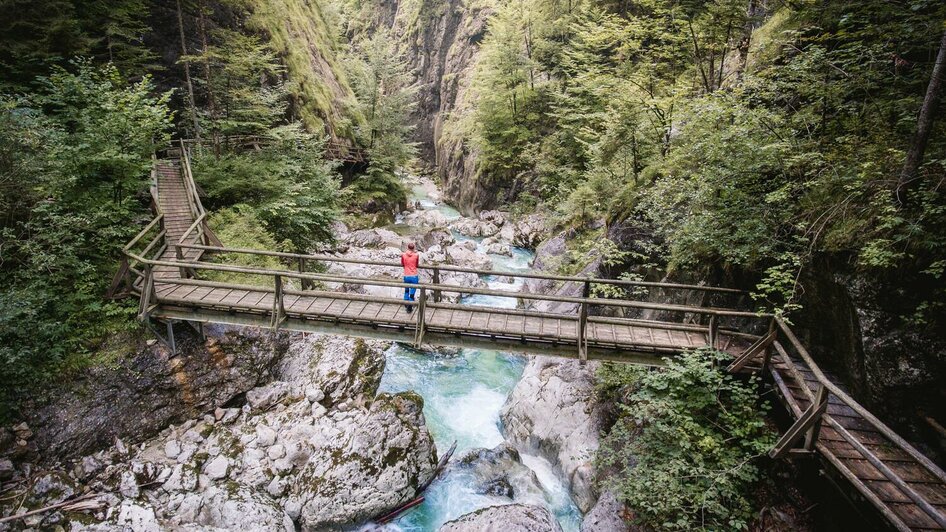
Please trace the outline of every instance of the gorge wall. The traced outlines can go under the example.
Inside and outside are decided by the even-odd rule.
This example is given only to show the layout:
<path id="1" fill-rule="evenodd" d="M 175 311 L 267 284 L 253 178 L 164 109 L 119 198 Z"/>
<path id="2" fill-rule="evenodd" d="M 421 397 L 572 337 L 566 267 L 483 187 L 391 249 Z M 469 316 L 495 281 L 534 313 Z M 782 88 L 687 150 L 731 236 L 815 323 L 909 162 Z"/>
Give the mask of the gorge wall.
<path id="1" fill-rule="evenodd" d="M 478 184 L 476 168 L 476 153 L 464 143 L 457 118 L 470 111 L 470 85 L 479 50 L 478 44 L 484 36 L 492 9 L 486 2 L 465 2 L 458 0 L 403 0 L 390 6 L 393 10 L 390 21 L 408 63 L 416 78 L 419 90 L 416 106 L 412 114 L 414 126 L 414 141 L 418 143 L 421 162 L 427 170 L 438 175 L 441 180 L 446 197 L 461 210 L 468 214 L 477 209 L 496 205 L 491 193 Z"/>

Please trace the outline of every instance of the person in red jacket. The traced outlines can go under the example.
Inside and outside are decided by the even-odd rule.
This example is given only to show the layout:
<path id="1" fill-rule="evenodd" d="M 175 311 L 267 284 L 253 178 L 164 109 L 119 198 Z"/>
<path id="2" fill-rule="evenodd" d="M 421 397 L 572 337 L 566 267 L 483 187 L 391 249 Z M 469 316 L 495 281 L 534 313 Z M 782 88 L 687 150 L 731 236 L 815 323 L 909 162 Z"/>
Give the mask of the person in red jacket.
<path id="1" fill-rule="evenodd" d="M 415 284 L 419 282 L 418 272 L 419 260 L 419 256 L 415 250 L 415 244 L 412 242 L 407 245 L 407 251 L 401 255 L 401 263 L 404 269 L 403 279 L 404 283 Z M 415 301 L 416 288 L 409 287 L 405 287 L 404 294 L 404 301 Z M 409 304 L 406 307 L 408 312 L 413 312 L 413 306 Z"/>

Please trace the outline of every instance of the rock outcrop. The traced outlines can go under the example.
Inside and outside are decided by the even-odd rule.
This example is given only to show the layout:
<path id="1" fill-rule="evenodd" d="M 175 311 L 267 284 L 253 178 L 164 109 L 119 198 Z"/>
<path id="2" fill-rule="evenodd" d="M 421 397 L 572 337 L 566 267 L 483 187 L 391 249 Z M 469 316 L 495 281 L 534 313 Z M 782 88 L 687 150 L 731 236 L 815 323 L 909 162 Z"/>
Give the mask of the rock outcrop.
<path id="1" fill-rule="evenodd" d="M 561 532 L 560 526 L 548 509 L 539 506 L 519 504 L 511 504 L 500 506 L 493 506 L 481 509 L 444 524 L 438 531 L 442 532 Z"/>
<path id="2" fill-rule="evenodd" d="M 183 324 L 176 327 L 178 355 L 174 356 L 161 344 L 146 346 L 133 355 L 119 360 L 113 365 L 100 365 L 91 369 L 88 375 L 59 387 L 48 402 L 24 409 L 37 448 L 42 450 L 40 458 L 45 462 L 80 456 L 110 445 L 118 438 L 136 442 L 154 435 L 173 422 L 179 422 L 211 410 L 272 377 L 272 372 L 284 355 L 288 346 L 287 337 L 257 330 L 215 326 L 206 326 L 207 340 L 202 340 Z"/>
<path id="3" fill-rule="evenodd" d="M 625 522 L 621 514 L 625 511 L 624 507 L 611 492 L 606 492 L 601 495 L 593 508 L 585 514 L 581 524 L 581 532 L 628 532 L 633 529 Z"/>
<path id="4" fill-rule="evenodd" d="M 276 380 L 247 392 L 243 408 L 219 408 L 204 416 L 166 429 L 157 437 L 131 449 L 121 443 L 76 462 L 69 476 L 46 483 L 53 487 L 33 497 L 30 503 L 47 504 L 53 499 L 46 492 L 59 497 L 79 481 L 97 491 L 116 493 L 105 498 L 87 528 L 73 521 L 73 530 L 113 530 L 129 526 L 135 530 L 197 529 L 256 530 L 335 530 L 362 523 L 412 499 L 418 486 L 431 479 L 437 462 L 436 449 L 423 419 L 423 399 L 411 392 L 375 395 L 383 371 L 385 343 L 314 335 L 294 343 L 276 372 Z M 73 516 L 51 511 L 37 525 L 69 522 Z"/>
<path id="5" fill-rule="evenodd" d="M 582 367 L 577 361 L 561 361 L 545 357 L 533 357 L 527 365 L 520 380 L 510 395 L 500 414 L 506 438 L 521 448 L 535 450 L 561 469 L 567 481 L 576 504 L 582 512 L 587 512 L 593 507 L 597 499 L 593 484 L 594 474 L 593 460 L 598 444 L 602 421 L 600 409 L 595 402 L 594 375 L 597 365 L 592 362 Z"/>
<path id="6" fill-rule="evenodd" d="M 505 442 L 493 449 L 472 449 L 467 451 L 453 462 L 450 467 L 451 470 L 461 470 L 469 474 L 473 479 L 475 491 L 479 494 L 505 498 L 518 503 L 543 504 L 544 494 L 539 480 L 534 472 L 522 463 L 519 453 L 514 446 Z"/>
<path id="7" fill-rule="evenodd" d="M 488 19 L 492 9 L 485 4 L 458 0 L 399 0 L 386 5 L 388 9 L 378 17 L 393 20 L 393 30 L 400 40 L 418 87 L 417 104 L 413 112 L 414 140 L 418 143 L 422 160 L 433 162 L 438 175 L 445 186 L 446 196 L 470 212 L 476 208 L 489 205 L 498 201 L 493 192 L 476 173 L 476 154 L 464 140 L 455 123 L 449 120 L 450 115 L 467 112 L 469 105 L 469 87 L 479 48 L 478 44 L 484 36 Z"/>

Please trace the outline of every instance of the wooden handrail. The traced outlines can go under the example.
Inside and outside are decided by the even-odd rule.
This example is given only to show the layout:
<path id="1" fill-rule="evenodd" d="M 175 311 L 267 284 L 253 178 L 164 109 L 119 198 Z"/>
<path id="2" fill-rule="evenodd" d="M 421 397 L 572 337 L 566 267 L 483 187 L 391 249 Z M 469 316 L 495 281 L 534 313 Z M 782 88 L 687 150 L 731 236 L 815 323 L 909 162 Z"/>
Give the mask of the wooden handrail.
<path id="1" fill-rule="evenodd" d="M 155 218 L 154 217 L 148 225 L 144 228 L 131 240 L 121 249 L 123 253 L 127 254 L 132 246 L 133 246 L 158 223 L 163 219 L 164 215 L 159 213 Z"/>
<path id="2" fill-rule="evenodd" d="M 932 474 L 942 481 L 946 483 L 946 473 L 880 420 L 851 397 L 843 390 L 826 377 L 787 324 L 780 318 L 776 318 L 779 328 L 814 375 L 818 382 L 845 404 L 859 414 L 879 432 L 889 439 L 921 464 Z"/>
<path id="3" fill-rule="evenodd" d="M 553 275 L 549 274 L 508 272 L 470 268 L 446 265 L 426 265 L 420 264 L 418 269 L 449 271 L 463 273 L 533 279 L 552 280 L 570 282 L 590 282 L 594 284 L 604 284 L 622 286 L 634 286 L 681 290 L 688 290 L 723 293 L 738 295 L 746 295 L 745 291 L 736 289 L 674 283 L 666 283 L 585 277 Z M 189 244 L 182 247 L 214 252 L 259 255 L 290 259 L 302 259 L 328 262 L 347 263 L 400 268 L 403 266 L 398 262 L 379 261 L 367 259 L 357 259 L 327 255 L 302 254 L 243 248 L 234 248 L 193 244 Z"/>
<path id="4" fill-rule="evenodd" d="M 502 297 L 581 304 L 657 310 L 732 317 L 759 318 L 771 317 L 772 315 L 719 308 L 664 304 L 599 298 L 588 298 L 512 292 L 455 285 L 422 283 L 413 284 L 367 277 L 355 277 L 309 273 L 301 273 L 291 270 L 279 270 L 220 265 L 196 261 L 175 261 L 146 259 L 128 252 L 128 256 L 144 263 L 160 266 L 182 267 L 266 276 L 280 275 L 291 278 L 316 280 L 328 282 L 345 283 L 402 288 L 409 287 L 466 294 L 488 295 Z M 181 249 L 195 246 L 180 245 Z"/>

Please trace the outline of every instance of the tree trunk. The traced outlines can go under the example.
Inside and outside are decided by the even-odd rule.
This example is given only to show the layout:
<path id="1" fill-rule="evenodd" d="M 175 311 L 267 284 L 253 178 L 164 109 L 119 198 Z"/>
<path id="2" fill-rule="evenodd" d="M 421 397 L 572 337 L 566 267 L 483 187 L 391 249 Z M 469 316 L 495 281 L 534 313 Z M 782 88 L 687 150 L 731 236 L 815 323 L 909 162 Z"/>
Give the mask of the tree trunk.
<path id="1" fill-rule="evenodd" d="M 916 175 L 921 165 L 933 126 L 939 99 L 941 95 L 946 74 L 946 31 L 944 31 L 936 58 L 924 101 L 919 114 L 916 132 L 906 158 L 899 180 L 897 191 L 898 201 L 900 189 L 917 179 Z"/>
<path id="2" fill-rule="evenodd" d="M 194 93 L 193 85 L 190 72 L 189 62 L 184 60 L 185 77 L 188 93 L 188 97 L 191 117 L 193 125 L 195 138 L 198 140 L 198 149 L 200 145 L 200 131 L 198 123 Z M 187 56 L 187 52 L 183 22 L 182 9 L 181 0 L 177 0 L 177 14 L 181 44 L 182 56 Z"/>
<path id="3" fill-rule="evenodd" d="M 199 31 L 203 49 L 204 59 L 203 63 L 206 86 L 207 88 L 209 109 L 211 118 L 214 155 L 219 158 L 220 154 L 220 142 L 219 129 L 217 121 L 218 118 L 216 100 L 211 77 L 211 70 L 208 57 L 209 47 L 207 36 L 204 8 L 202 2 L 198 7 L 198 13 Z"/>

